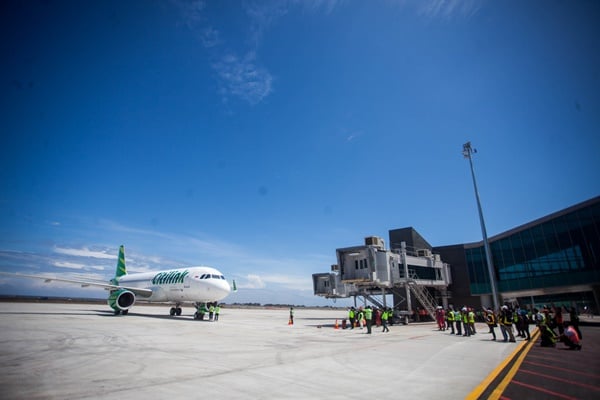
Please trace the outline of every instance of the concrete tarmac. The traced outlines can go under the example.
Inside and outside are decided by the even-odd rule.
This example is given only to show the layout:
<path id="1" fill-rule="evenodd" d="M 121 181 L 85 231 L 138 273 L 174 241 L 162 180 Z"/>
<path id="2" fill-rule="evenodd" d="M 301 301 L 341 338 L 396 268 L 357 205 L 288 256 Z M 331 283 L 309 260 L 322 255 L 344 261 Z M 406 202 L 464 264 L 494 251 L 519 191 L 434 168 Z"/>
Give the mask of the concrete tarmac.
<path id="1" fill-rule="evenodd" d="M 390 398 L 421 399 L 464 399 L 499 365 L 510 356 L 519 344 L 490 341 L 485 324 L 477 324 L 478 335 L 464 337 L 438 331 L 434 323 L 394 325 L 387 334 L 375 326 L 370 336 L 365 329 L 341 329 L 341 320 L 347 316 L 345 310 L 295 309 L 294 325 L 288 325 L 288 309 L 251 309 L 223 308 L 218 322 L 192 320 L 193 307 L 183 307 L 183 316 L 169 317 L 169 306 L 134 306 L 127 316 L 114 316 L 107 306 L 86 304 L 0 303 L 0 385 L 3 399 L 183 399 L 206 397 L 212 399 L 293 399 L 297 398 L 340 399 Z M 333 327 L 337 318 L 340 329 Z"/>

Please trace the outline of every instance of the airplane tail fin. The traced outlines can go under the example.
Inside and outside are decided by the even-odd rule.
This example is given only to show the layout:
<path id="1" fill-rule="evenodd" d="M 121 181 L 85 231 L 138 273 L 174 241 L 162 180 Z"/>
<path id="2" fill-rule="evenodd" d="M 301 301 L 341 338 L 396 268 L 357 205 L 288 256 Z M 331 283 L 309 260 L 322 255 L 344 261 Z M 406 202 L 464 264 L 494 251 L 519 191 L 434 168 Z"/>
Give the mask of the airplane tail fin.
<path id="1" fill-rule="evenodd" d="M 122 244 L 119 249 L 119 252 L 117 265 L 114 279 L 115 281 L 122 276 L 127 274 L 125 260 L 124 251 L 124 247 Z"/>

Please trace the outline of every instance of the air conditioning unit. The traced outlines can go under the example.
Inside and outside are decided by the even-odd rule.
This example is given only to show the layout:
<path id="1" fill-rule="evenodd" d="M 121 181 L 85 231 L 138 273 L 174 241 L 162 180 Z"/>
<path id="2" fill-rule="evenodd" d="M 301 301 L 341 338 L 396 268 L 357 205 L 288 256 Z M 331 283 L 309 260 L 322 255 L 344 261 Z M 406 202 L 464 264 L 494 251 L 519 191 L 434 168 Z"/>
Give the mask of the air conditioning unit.
<path id="1" fill-rule="evenodd" d="M 370 236 L 365 238 L 365 245 L 369 246 L 369 245 L 378 247 L 384 250 L 385 246 L 384 241 L 382 238 L 375 236 Z"/>
<path id="2" fill-rule="evenodd" d="M 418 249 L 417 251 L 417 255 L 420 257 L 431 257 L 432 254 L 430 250 L 428 249 Z"/>

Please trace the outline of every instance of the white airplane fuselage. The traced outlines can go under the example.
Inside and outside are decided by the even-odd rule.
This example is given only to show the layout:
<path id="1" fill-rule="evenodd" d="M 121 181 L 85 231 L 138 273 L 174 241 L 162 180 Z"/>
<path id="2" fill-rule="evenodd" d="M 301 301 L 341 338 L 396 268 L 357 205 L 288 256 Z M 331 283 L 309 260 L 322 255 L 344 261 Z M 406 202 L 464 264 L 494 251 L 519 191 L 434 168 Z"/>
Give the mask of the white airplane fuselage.
<path id="1" fill-rule="evenodd" d="M 139 300 L 151 302 L 165 302 L 184 303 L 189 302 L 198 303 L 217 302 L 226 297 L 231 291 L 230 285 L 225 279 L 222 273 L 214 268 L 202 266 L 176 269 L 154 272 L 127 274 L 117 278 L 118 284 L 127 287 L 145 289 L 150 289 L 153 293 L 148 296 L 138 296 Z"/>

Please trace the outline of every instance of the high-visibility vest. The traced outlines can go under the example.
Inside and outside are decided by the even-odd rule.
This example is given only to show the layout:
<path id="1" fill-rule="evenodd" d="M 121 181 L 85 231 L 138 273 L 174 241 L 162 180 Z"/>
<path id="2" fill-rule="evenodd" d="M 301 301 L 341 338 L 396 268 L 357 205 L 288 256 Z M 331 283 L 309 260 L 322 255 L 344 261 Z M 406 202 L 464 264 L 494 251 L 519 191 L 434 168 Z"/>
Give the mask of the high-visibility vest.
<path id="1" fill-rule="evenodd" d="M 494 325 L 495 323 L 495 315 L 492 313 L 488 313 L 487 316 L 487 324 L 490 325 Z"/>
<path id="2" fill-rule="evenodd" d="M 543 313 L 538 312 L 535 317 L 536 320 L 536 324 L 539 326 L 544 326 L 545 324 L 545 317 Z"/>
<path id="3" fill-rule="evenodd" d="M 383 311 L 381 317 L 381 318 L 383 321 L 387 321 L 388 319 L 388 313 L 387 311 Z"/>
<path id="4" fill-rule="evenodd" d="M 365 309 L 365 319 L 367 320 L 371 320 L 372 318 L 372 310 L 370 308 L 366 308 L 368 309 Z"/>
<path id="5" fill-rule="evenodd" d="M 475 316 L 474 312 L 470 311 L 468 314 L 468 319 L 469 323 L 474 323 L 475 321 Z"/>
<path id="6" fill-rule="evenodd" d="M 352 310 L 349 310 L 349 318 L 352 319 L 354 318 L 355 314 L 354 310 L 350 309 Z"/>
<path id="7" fill-rule="evenodd" d="M 454 320 L 454 315 L 452 311 L 449 311 L 447 314 L 447 320 L 451 322 L 455 321 Z"/>

